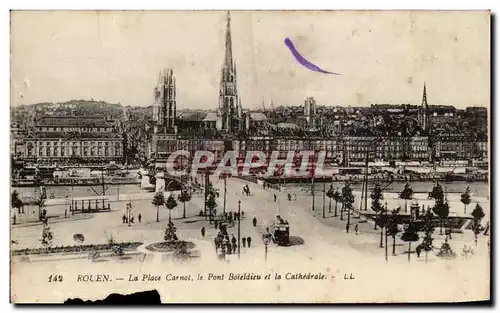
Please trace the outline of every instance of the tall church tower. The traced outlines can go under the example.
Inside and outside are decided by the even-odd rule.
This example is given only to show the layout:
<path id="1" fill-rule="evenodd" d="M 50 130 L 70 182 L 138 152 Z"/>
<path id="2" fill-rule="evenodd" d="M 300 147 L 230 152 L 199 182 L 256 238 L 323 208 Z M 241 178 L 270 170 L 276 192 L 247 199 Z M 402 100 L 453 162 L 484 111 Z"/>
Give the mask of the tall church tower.
<path id="1" fill-rule="evenodd" d="M 163 69 L 159 74 L 157 85 L 154 89 L 155 100 L 153 106 L 153 117 L 156 123 L 155 132 L 173 132 L 175 127 L 176 115 L 176 88 L 175 79 L 172 69 Z"/>
<path id="2" fill-rule="evenodd" d="M 230 25 L 230 14 L 228 11 L 227 16 L 227 20 L 225 44 L 225 56 L 221 71 L 221 76 L 218 111 L 222 119 L 222 130 L 228 132 L 236 132 L 241 130 L 241 103 L 238 95 L 237 86 L 237 80 L 236 67 L 234 63 L 232 52 L 231 23 Z"/>
<path id="3" fill-rule="evenodd" d="M 424 82 L 423 94 L 422 103 L 419 109 L 418 114 L 418 122 L 422 129 L 422 130 L 427 131 L 429 127 L 429 121 L 428 117 L 429 109 L 427 100 L 426 89 L 426 83 Z"/>

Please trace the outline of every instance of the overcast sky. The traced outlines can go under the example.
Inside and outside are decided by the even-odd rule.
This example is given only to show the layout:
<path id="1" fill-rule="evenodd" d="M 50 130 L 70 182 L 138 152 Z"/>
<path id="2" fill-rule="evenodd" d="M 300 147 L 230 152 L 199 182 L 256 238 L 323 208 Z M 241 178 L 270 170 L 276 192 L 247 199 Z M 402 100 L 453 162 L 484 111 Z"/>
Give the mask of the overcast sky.
<path id="1" fill-rule="evenodd" d="M 423 85 L 426 80 L 429 104 L 448 104 L 461 108 L 472 105 L 490 106 L 490 21 L 488 12 L 306 12 L 232 11 L 233 56 L 237 64 L 238 86 L 243 108 L 260 109 L 263 99 L 268 107 L 271 97 L 276 105 L 301 104 L 305 97 L 313 96 L 318 104 L 337 105 L 368 105 L 372 103 L 420 103 Z M 177 12 L 173 11 L 104 11 L 71 12 L 28 11 L 11 13 L 11 59 L 12 105 L 40 102 L 60 102 L 73 99 L 93 99 L 129 105 L 150 105 L 153 101 L 153 90 L 161 68 L 173 68 L 177 83 L 177 108 L 196 108 L 213 109 L 217 108 L 221 65 L 223 61 L 226 13 L 222 11 Z M 317 73 L 300 66 L 283 42 L 288 36 L 304 57 L 326 70 L 343 74 L 338 76 Z"/>

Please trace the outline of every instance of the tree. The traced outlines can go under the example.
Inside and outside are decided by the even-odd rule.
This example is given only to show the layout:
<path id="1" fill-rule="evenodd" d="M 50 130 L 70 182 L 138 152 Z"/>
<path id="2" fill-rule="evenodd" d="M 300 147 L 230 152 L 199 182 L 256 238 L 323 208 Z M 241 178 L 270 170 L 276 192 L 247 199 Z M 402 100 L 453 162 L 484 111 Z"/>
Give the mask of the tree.
<path id="1" fill-rule="evenodd" d="M 475 237 L 475 243 L 477 247 L 477 241 L 479 233 L 483 230 L 481 223 L 482 218 L 484 218 L 485 214 L 481 206 L 477 203 L 475 208 L 472 212 L 471 215 L 473 216 L 472 227 Z"/>
<path id="2" fill-rule="evenodd" d="M 330 185 L 329 189 L 326 193 L 326 195 L 329 199 L 329 207 L 328 212 L 331 213 L 332 213 L 331 208 L 331 204 L 333 197 L 334 199 L 335 193 L 335 192 L 333 188 L 333 185 Z"/>
<path id="3" fill-rule="evenodd" d="M 429 195 L 430 197 L 431 198 L 436 200 L 436 201 L 445 199 L 444 198 L 444 194 L 442 186 L 438 183 L 436 183 Z"/>
<path id="4" fill-rule="evenodd" d="M 333 198 L 335 201 L 335 207 L 334 216 L 336 217 L 338 216 L 337 212 L 338 202 L 342 201 L 341 200 L 341 196 L 337 188 L 334 193 Z"/>
<path id="5" fill-rule="evenodd" d="M 164 232 L 164 240 L 167 242 L 173 242 L 178 241 L 178 238 L 176 234 L 176 230 L 177 230 L 173 223 L 170 220 Z"/>
<path id="6" fill-rule="evenodd" d="M 474 220 L 479 222 L 484 218 L 485 214 L 482 207 L 477 203 L 475 209 L 472 211 L 471 215 L 472 215 Z"/>
<path id="7" fill-rule="evenodd" d="M 402 192 L 399 194 L 399 198 L 405 200 L 405 212 L 407 212 L 407 201 L 413 198 L 413 191 L 409 183 L 406 183 Z"/>
<path id="8" fill-rule="evenodd" d="M 11 195 L 11 206 L 18 209 L 18 213 L 20 213 L 20 209 L 22 208 L 23 204 L 22 200 L 19 197 L 18 191 L 14 190 Z"/>
<path id="9" fill-rule="evenodd" d="M 469 186 L 468 186 L 465 191 L 461 196 L 461 200 L 460 200 L 464 205 L 464 214 L 466 214 L 466 208 L 471 202 L 470 190 Z"/>
<path id="10" fill-rule="evenodd" d="M 422 217 L 424 236 L 422 243 L 418 246 L 417 246 L 416 250 L 419 251 L 424 250 L 426 253 L 426 263 L 427 261 L 428 252 L 433 250 L 433 245 L 432 247 L 433 240 L 432 236 L 434 231 L 434 217 L 431 211 L 432 210 L 428 210 L 424 216 Z M 416 253 L 419 255 L 420 253 L 421 252 Z"/>
<path id="11" fill-rule="evenodd" d="M 438 199 L 435 204 L 432 210 L 440 219 L 440 235 L 442 235 L 443 221 L 444 219 L 448 217 L 449 213 L 449 205 L 447 201 L 443 201 L 443 199 Z"/>
<path id="12" fill-rule="evenodd" d="M 209 210 L 209 218 L 210 224 L 212 221 L 212 217 L 214 209 L 217 207 L 216 197 L 217 198 L 219 197 L 219 193 L 218 189 L 214 188 L 212 182 L 209 182 L 207 188 L 207 195 L 206 206 Z"/>
<path id="13" fill-rule="evenodd" d="M 383 198 L 382 190 L 378 184 L 376 184 L 370 196 L 372 200 L 371 207 L 371 208 L 376 214 L 379 213 L 379 215 L 382 215 L 383 207 L 381 203 L 380 202 Z M 375 217 L 374 230 L 376 230 L 377 222 L 377 217 Z"/>
<path id="14" fill-rule="evenodd" d="M 42 223 L 43 226 L 42 231 L 42 236 L 41 240 L 40 240 L 43 246 L 47 248 L 51 246 L 52 244 L 53 235 L 48 224 L 48 220 L 49 219 L 45 218 Z"/>
<path id="15" fill-rule="evenodd" d="M 350 184 L 346 182 L 344 187 L 342 189 L 342 202 L 345 209 L 347 209 L 348 217 L 347 225 L 351 224 L 350 223 L 350 213 L 353 208 L 353 204 L 355 200 L 353 194 L 352 195 L 352 190 L 349 185 Z M 348 229 L 347 227 L 347 233 L 348 231 L 349 227 Z"/>
<path id="16" fill-rule="evenodd" d="M 186 189 L 182 189 L 181 193 L 178 198 L 179 201 L 183 203 L 183 218 L 186 218 L 186 202 L 188 202 L 190 201 L 192 196 L 190 192 Z"/>
<path id="17" fill-rule="evenodd" d="M 396 255 L 395 249 L 396 237 L 396 236 L 399 231 L 398 227 L 400 216 L 399 217 L 400 208 L 391 211 L 391 214 L 388 219 L 386 231 L 388 235 L 392 237 L 393 241 L 393 247 L 392 252 L 393 256 Z"/>
<path id="18" fill-rule="evenodd" d="M 411 242 L 418 241 L 419 237 L 417 228 L 414 223 L 409 223 L 401 237 L 401 241 L 408 242 L 408 262 L 410 262 L 411 244 Z"/>
<path id="19" fill-rule="evenodd" d="M 177 202 L 173 195 L 173 193 L 171 193 L 166 202 L 165 205 L 169 211 L 169 223 L 171 223 L 171 212 L 176 206 L 177 208 Z"/>
<path id="20" fill-rule="evenodd" d="M 165 204 L 165 200 L 163 192 L 160 191 L 156 193 L 152 201 L 152 203 L 157 209 L 156 223 L 157 222 L 159 222 L 159 207 Z"/>
<path id="21" fill-rule="evenodd" d="M 212 215 L 213 211 L 217 206 L 216 198 L 214 194 L 210 193 L 206 202 L 206 205 L 209 210 L 209 214 L 210 222 L 211 224 L 212 219 Z"/>

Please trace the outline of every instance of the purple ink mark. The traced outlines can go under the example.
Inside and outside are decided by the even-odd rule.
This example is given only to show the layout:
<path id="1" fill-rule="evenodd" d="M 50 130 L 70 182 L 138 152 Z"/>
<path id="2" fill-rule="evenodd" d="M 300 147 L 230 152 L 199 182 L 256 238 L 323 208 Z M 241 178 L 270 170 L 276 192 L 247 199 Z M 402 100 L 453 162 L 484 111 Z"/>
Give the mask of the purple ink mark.
<path id="1" fill-rule="evenodd" d="M 318 66 L 312 63 L 303 57 L 297 50 L 290 39 L 286 38 L 284 42 L 285 42 L 286 45 L 290 50 L 294 56 L 297 61 L 303 66 L 313 71 L 326 74 L 338 75 L 342 75 L 341 74 L 327 71 L 322 69 Z"/>

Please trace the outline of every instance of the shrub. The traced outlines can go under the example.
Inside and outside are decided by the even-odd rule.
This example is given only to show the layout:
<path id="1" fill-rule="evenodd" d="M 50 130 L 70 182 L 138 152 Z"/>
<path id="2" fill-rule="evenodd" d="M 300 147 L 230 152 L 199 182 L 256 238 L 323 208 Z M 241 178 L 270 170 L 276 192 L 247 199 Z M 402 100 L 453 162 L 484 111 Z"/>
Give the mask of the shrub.
<path id="1" fill-rule="evenodd" d="M 97 245 L 89 244 L 91 245 L 69 246 L 65 246 L 48 248 L 28 249 L 13 250 L 11 253 L 13 255 L 46 254 L 53 253 L 69 253 L 82 252 L 101 251 L 112 250 L 114 246 L 118 246 L 125 250 L 134 250 L 143 243 L 141 242 L 125 242 L 127 243 L 111 244 L 101 244 Z"/>

